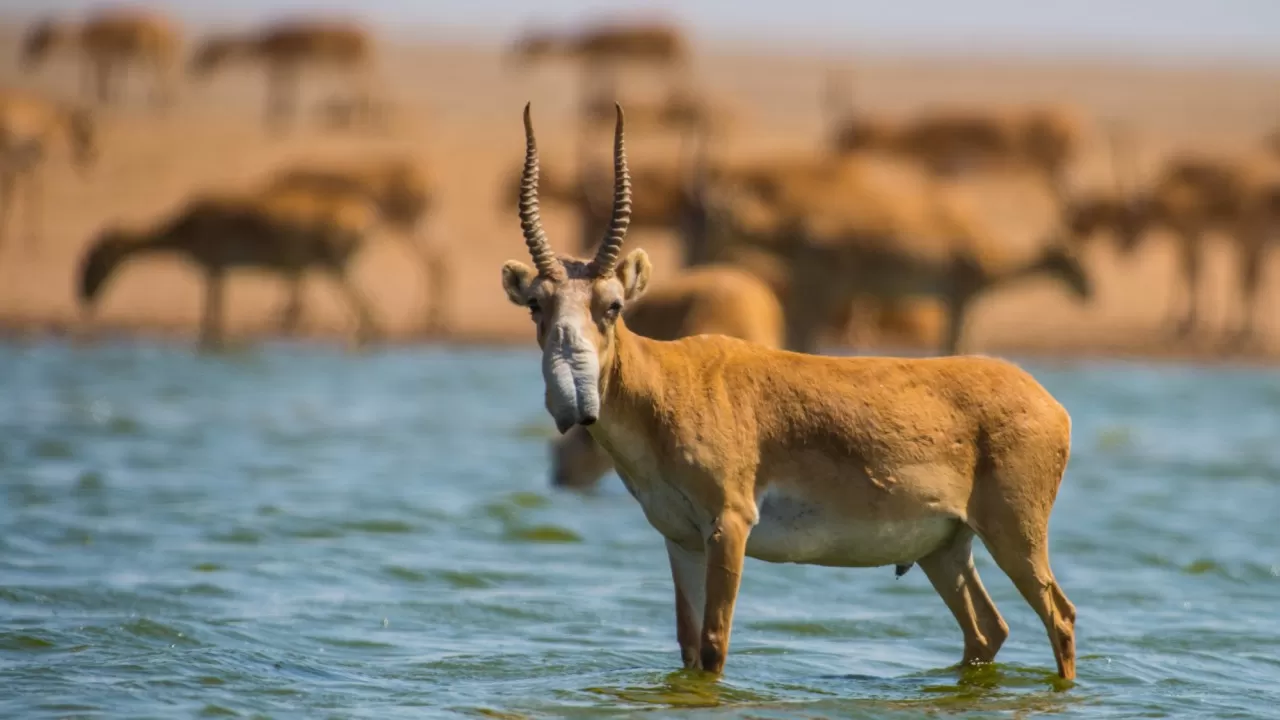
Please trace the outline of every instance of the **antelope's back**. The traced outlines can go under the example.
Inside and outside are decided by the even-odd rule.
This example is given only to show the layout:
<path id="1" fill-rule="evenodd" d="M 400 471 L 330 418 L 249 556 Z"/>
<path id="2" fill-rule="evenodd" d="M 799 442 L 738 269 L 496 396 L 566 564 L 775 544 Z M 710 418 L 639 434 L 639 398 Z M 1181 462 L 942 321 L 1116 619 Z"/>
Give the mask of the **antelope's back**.
<path id="1" fill-rule="evenodd" d="M 845 455 L 886 454 L 910 463 L 912 454 L 945 453 L 955 443 L 969 447 L 986 439 L 999 443 L 1029 442 L 1064 452 L 1069 445 L 1070 421 L 1066 410 L 1031 374 L 1009 361 L 978 355 L 920 358 L 819 356 L 757 347 L 714 335 L 681 341 L 696 358 L 702 385 L 726 388 L 735 406 L 750 407 L 762 447 L 818 443 Z"/>
<path id="2" fill-rule="evenodd" d="M 585 32 L 577 43 L 580 53 L 590 56 L 625 58 L 636 60 L 675 61 L 681 59 L 687 52 L 685 39 L 677 28 L 661 23 L 648 23 L 626 26 L 602 26 Z"/>
<path id="3" fill-rule="evenodd" d="M 176 24 L 168 18 L 157 13 L 135 8 L 120 8 L 102 11 L 88 20 L 83 27 L 81 40 L 85 48 L 91 51 L 124 55 L 133 54 L 154 54 L 170 52 L 176 49 L 180 32 Z"/>
<path id="4" fill-rule="evenodd" d="M 322 59 L 340 62 L 356 62 L 366 60 L 372 52 L 372 42 L 367 32 L 358 25 L 332 21 L 302 21 L 275 26 L 266 31 L 260 41 L 263 51 L 274 57 L 285 57 Z"/>

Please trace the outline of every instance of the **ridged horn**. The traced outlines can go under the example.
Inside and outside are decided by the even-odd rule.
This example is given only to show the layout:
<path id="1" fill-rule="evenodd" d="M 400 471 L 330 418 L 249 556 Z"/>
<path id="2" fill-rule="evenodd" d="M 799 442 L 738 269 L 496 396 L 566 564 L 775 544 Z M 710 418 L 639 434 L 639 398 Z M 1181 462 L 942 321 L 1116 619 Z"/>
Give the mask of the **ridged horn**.
<path id="1" fill-rule="evenodd" d="M 526 137 L 526 157 L 521 180 L 519 200 L 519 212 L 523 234 L 533 260 L 539 274 L 558 279 L 563 273 L 563 269 L 551 247 L 541 224 L 538 196 L 538 186 L 540 167 L 530 110 L 531 103 L 527 103 L 524 109 L 523 118 Z"/>
<path id="2" fill-rule="evenodd" d="M 614 199 L 611 219 L 607 233 L 592 263 L 596 276 L 604 277 L 614 272 L 630 221 L 631 211 L 631 181 L 627 162 L 625 146 L 624 114 L 620 104 L 615 103 L 616 117 L 614 168 L 615 172 Z"/>

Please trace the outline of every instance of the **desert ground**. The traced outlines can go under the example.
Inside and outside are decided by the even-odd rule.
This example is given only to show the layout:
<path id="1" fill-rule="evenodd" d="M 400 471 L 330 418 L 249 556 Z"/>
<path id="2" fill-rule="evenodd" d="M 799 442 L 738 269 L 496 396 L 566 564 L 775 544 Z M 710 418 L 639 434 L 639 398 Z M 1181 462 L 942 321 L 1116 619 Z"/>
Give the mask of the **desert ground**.
<path id="1" fill-rule="evenodd" d="M 287 136 L 271 135 L 260 122 L 264 79 L 252 69 L 230 71 L 202 84 L 183 80 L 176 105 L 159 115 L 147 107 L 142 79 L 132 77 L 124 104 L 98 111 L 101 158 L 84 176 L 71 169 L 61 147 L 48 164 L 39 234 L 28 234 L 22 203 L 0 254 L 0 325 L 13 333 L 133 333 L 193 337 L 203 291 L 193 268 L 169 258 L 142 259 L 114 279 L 91 324 L 80 314 L 74 290 L 79 256 L 99 231 L 113 225 L 147 225 L 173 209 L 192 192 L 251 184 L 285 162 L 401 152 L 420 161 L 437 181 L 438 203 L 427 232 L 449 252 L 450 342 L 531 343 L 526 313 L 508 304 L 498 282 L 501 262 L 525 255 L 514 208 L 500 194 L 524 153 L 519 111 L 532 99 L 545 167 L 566 167 L 573 160 L 575 76 L 570 67 L 522 71 L 505 63 L 500 48 L 422 42 L 383 45 L 384 91 L 394 107 L 385 130 L 334 130 L 311 113 Z M 818 151 L 822 138 L 822 91 L 825 71 L 837 66 L 852 69 L 860 108 L 899 115 L 939 104 L 1008 105 L 1047 101 L 1072 104 L 1094 121 L 1085 155 L 1071 174 L 1076 189 L 1105 186 L 1114 182 L 1102 125 L 1119 120 L 1135 131 L 1138 175 L 1150 174 L 1168 153 L 1183 149 L 1258 155 L 1262 137 L 1280 123 L 1279 68 L 1129 63 L 1098 58 L 1051 60 L 868 56 L 812 57 L 729 48 L 701 48 L 693 71 L 697 84 L 738 113 L 728 133 L 717 139 L 718 151 L 736 155 Z M 1085 257 L 1098 289 L 1092 304 L 1078 305 L 1058 285 L 1032 283 L 983 299 L 970 324 L 967 349 L 983 353 L 1217 358 L 1215 329 L 1224 328 L 1235 294 L 1228 243 L 1215 240 L 1205 287 L 1204 334 L 1171 346 L 1164 325 L 1176 271 L 1172 242 L 1158 235 L 1133 255 L 1121 259 L 1105 241 L 1091 245 Z M 354 268 L 392 341 L 416 341 L 424 292 L 418 266 L 404 248 L 390 240 L 367 247 Z M 1020 184 L 995 181 L 976 183 L 973 196 L 1009 243 L 1030 243 L 1052 223 L 1050 204 Z M 246 271 L 229 284 L 229 332 L 252 338 L 270 331 L 285 292 L 276 277 Z M 34 75 L 17 65 L 19 27 L 0 29 L 0 84 L 78 98 L 77 66 L 58 59 Z M 318 276 L 308 286 L 307 334 L 340 339 L 352 322 L 337 293 Z M 655 282 L 678 268 L 671 237 L 634 232 L 628 246 L 647 248 L 655 262 Z M 1239 358 L 1265 361 L 1280 357 L 1280 320 L 1265 314 L 1260 321 L 1264 342 Z M 637 134 L 629 138 L 632 162 L 677 154 L 673 140 Z M 553 244 L 568 247 L 576 225 L 569 211 L 546 208 L 543 213 Z M 1280 270 L 1271 258 L 1266 272 L 1265 303 L 1276 307 Z M 610 152 L 607 133 L 596 136 L 602 160 Z"/>

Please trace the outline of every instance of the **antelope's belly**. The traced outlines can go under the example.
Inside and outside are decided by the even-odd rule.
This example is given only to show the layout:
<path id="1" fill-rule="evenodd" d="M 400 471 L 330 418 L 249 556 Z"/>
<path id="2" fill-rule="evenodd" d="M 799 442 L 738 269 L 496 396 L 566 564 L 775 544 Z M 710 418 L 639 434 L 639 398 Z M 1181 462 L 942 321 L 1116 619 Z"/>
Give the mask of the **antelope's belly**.
<path id="1" fill-rule="evenodd" d="M 865 515 L 854 516 L 834 510 L 819 502 L 771 488 L 758 502 L 759 519 L 749 536 L 747 550 L 749 556 L 765 561 L 849 567 L 869 567 L 912 563 L 940 547 L 952 537 L 960 521 L 947 515 L 931 514 L 904 520 L 879 519 Z"/>

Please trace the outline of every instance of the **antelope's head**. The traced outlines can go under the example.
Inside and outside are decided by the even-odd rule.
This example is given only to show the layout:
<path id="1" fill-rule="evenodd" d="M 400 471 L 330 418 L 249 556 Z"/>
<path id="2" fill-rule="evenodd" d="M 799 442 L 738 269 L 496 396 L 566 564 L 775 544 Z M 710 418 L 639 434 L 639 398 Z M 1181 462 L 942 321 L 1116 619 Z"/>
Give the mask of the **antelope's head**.
<path id="1" fill-rule="evenodd" d="M 66 40 L 67 30 L 61 23 L 51 19 L 44 19 L 33 25 L 24 36 L 20 54 L 20 65 L 25 70 L 33 70 L 40 65 L 54 48 L 60 43 Z"/>
<path id="2" fill-rule="evenodd" d="M 1078 300 L 1086 302 L 1092 299 L 1094 292 L 1093 283 L 1081 260 L 1075 247 L 1066 241 L 1058 240 L 1048 244 L 1040 257 L 1038 264 L 1043 271 L 1061 280 Z"/>
<path id="3" fill-rule="evenodd" d="M 1064 225 L 1074 245 L 1082 249 L 1094 234 L 1108 231 L 1114 235 L 1118 249 L 1128 255 L 1137 245 L 1146 225 L 1147 201 L 1140 197 L 1122 197 L 1106 193 L 1098 193 L 1092 195 L 1073 199 L 1067 203 L 1064 213 Z"/>
<path id="4" fill-rule="evenodd" d="M 532 268 L 518 261 L 508 261 L 502 268 L 503 287 L 511 303 L 528 308 L 536 328 L 537 341 L 543 353 L 542 369 L 546 387 L 546 406 L 562 435 L 575 425 L 590 425 L 598 419 L 601 410 L 602 368 L 609 366 L 616 349 L 616 330 L 625 305 L 641 296 L 651 275 L 651 264 L 645 251 L 637 249 L 624 258 L 619 258 L 631 215 L 631 186 L 625 151 L 624 118 L 620 105 L 616 109 L 614 202 L 608 229 L 596 255 L 588 261 L 555 254 L 542 227 L 538 202 L 539 159 L 528 104 L 523 114 L 527 142 L 519 205 L 522 231 L 534 264 Z"/>
<path id="5" fill-rule="evenodd" d="M 108 279 L 126 258 L 138 243 L 138 234 L 119 228 L 111 228 L 103 231 L 92 243 L 83 257 L 79 273 L 78 299 L 83 310 L 87 313 L 93 310 Z"/>

